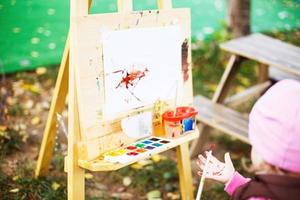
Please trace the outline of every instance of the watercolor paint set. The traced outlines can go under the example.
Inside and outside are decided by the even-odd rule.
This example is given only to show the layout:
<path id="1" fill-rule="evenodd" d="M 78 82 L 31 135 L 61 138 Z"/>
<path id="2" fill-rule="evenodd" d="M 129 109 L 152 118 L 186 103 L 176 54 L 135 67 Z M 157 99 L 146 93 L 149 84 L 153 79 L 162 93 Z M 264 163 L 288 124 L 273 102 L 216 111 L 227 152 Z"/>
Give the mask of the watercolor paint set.
<path id="1" fill-rule="evenodd" d="M 167 139 L 158 137 L 152 137 L 140 140 L 139 140 L 134 143 L 122 148 L 116 150 L 110 151 L 104 154 L 104 160 L 110 162 L 115 163 L 119 163 L 123 164 L 135 161 L 141 158 L 143 158 L 147 156 L 151 156 L 156 153 L 161 151 L 163 149 L 167 149 L 165 144 L 168 144 L 172 141 Z"/>

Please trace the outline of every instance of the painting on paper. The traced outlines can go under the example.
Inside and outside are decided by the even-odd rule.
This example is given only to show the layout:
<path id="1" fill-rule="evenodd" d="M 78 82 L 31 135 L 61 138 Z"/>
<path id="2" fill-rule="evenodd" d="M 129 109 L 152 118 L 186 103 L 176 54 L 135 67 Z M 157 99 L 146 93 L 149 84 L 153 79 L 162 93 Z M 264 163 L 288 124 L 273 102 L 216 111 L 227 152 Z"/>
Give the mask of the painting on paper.
<path id="1" fill-rule="evenodd" d="M 166 27 L 146 28 L 132 29 L 116 31 L 107 31 L 102 33 L 104 70 L 105 102 L 103 113 L 103 117 L 111 118 L 119 113 L 123 113 L 134 109 L 153 104 L 157 99 L 166 100 L 174 99 L 176 94 L 177 87 L 181 80 L 181 32 L 179 26 L 168 26 Z"/>

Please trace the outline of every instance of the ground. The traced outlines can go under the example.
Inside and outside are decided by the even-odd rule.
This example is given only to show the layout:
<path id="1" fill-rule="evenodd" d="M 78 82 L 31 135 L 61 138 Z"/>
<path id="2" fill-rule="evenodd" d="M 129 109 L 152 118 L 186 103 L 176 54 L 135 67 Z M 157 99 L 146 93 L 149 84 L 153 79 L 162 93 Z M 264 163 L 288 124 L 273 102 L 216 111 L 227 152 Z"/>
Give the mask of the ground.
<path id="1" fill-rule="evenodd" d="M 33 176 L 44 127 L 46 121 L 57 74 L 58 66 L 38 67 L 35 71 L 17 73 L 9 75 L 2 75 L 1 81 L 0 124 L 0 199 L 66 199 L 66 175 L 63 171 L 63 160 L 66 153 L 66 139 L 62 129 L 58 127 L 58 136 L 49 174 L 46 178 L 34 179 Z M 178 174 L 174 151 L 171 150 L 164 154 L 155 156 L 148 160 L 142 161 L 114 172 L 102 173 L 86 173 L 86 199 L 156 199 L 180 199 L 178 180 Z M 218 49 L 218 43 L 224 41 L 230 37 L 226 31 L 218 31 L 214 39 L 208 42 L 201 42 L 193 44 L 193 77 L 195 94 L 200 94 L 210 97 L 213 93 L 224 69 L 228 55 Z M 237 170 L 247 176 L 253 176 L 249 171 L 249 160 L 250 146 L 217 131 L 213 131 L 207 143 L 207 148 L 212 142 L 216 144 L 215 155 L 222 160 L 225 152 L 229 151 Z M 245 63 L 235 82 L 234 92 L 240 92 L 256 82 L 256 64 L 250 61 Z M 228 199 L 222 185 L 212 181 L 207 181 L 203 199 Z M 272 35 L 289 42 L 299 45 L 300 31 L 295 31 L 288 33 L 272 33 Z M 248 112 L 254 102 L 247 102 L 248 106 L 238 109 L 243 112 Z M 197 187 L 199 179 L 194 171 L 194 186 Z M 65 123 L 67 118 L 66 109 L 62 114 Z"/>

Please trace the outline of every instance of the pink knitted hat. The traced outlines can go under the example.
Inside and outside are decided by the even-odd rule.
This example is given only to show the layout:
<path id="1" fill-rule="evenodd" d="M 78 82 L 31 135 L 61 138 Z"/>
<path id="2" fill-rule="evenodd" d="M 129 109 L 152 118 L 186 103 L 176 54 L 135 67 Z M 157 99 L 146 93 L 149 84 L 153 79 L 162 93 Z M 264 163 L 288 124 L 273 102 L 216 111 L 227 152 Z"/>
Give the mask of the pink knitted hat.
<path id="1" fill-rule="evenodd" d="M 292 172 L 300 172 L 300 82 L 293 80 L 286 79 L 277 83 L 268 90 L 255 104 L 250 114 L 249 129 L 249 138 L 253 148 L 259 153 L 266 162 L 273 165 Z"/>

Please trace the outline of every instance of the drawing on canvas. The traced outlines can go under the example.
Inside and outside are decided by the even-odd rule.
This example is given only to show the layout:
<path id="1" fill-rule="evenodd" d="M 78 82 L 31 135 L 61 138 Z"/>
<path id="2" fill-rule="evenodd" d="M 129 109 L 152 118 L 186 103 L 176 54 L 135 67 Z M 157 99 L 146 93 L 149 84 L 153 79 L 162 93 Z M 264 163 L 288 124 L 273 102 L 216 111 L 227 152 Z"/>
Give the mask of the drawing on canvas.
<path id="1" fill-rule="evenodd" d="M 127 112 L 133 109 L 153 104 L 157 99 L 166 100 L 174 99 L 177 85 L 181 78 L 181 32 L 179 26 L 165 26 L 167 27 L 145 28 L 133 29 L 114 31 L 107 31 L 102 33 L 104 72 L 105 103 L 103 110 L 103 117 L 111 118 L 119 113 Z"/>

